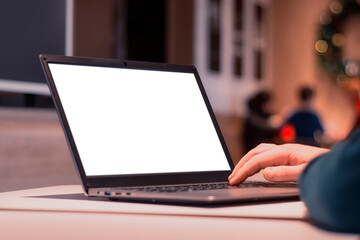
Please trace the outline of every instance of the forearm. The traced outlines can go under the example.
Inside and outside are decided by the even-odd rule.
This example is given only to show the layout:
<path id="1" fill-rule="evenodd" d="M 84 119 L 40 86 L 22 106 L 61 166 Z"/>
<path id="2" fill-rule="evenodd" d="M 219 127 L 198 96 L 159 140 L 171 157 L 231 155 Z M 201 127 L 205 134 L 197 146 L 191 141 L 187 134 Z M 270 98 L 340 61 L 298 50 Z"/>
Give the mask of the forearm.
<path id="1" fill-rule="evenodd" d="M 320 226 L 336 231 L 351 232 L 360 232 L 360 160 L 359 141 L 360 131 L 357 136 L 353 136 L 350 140 L 339 145 L 330 152 L 320 156 L 311 162 L 301 174 L 299 184 L 301 192 L 301 197 L 308 209 L 310 217 Z"/>

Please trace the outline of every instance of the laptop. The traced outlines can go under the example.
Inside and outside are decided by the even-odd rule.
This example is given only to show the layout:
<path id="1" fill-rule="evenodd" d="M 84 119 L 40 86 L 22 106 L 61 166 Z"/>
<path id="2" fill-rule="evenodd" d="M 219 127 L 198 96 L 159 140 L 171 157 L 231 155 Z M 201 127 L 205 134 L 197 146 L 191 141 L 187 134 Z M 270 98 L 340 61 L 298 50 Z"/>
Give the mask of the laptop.
<path id="1" fill-rule="evenodd" d="M 234 167 L 233 163 L 196 68 L 192 66 L 121 60 L 72 57 L 52 55 L 40 55 L 40 60 L 77 170 L 86 196 L 99 196 L 128 201 L 154 202 L 188 204 L 215 204 L 231 202 L 251 202 L 255 200 L 273 200 L 297 198 L 299 193 L 296 184 L 274 184 L 266 182 L 245 182 L 236 187 L 229 185 L 227 179 Z"/>

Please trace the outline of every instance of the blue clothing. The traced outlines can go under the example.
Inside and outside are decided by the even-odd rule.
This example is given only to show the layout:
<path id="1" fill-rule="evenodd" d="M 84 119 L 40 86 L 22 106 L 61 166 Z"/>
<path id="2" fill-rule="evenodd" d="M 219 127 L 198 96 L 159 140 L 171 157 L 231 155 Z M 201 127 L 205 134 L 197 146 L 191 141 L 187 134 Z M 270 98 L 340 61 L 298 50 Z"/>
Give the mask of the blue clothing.
<path id="1" fill-rule="evenodd" d="M 323 128 L 319 118 L 313 111 L 307 110 L 301 110 L 303 111 L 298 111 L 293 114 L 286 122 L 286 124 L 290 124 L 294 126 L 296 134 L 296 142 L 299 143 L 313 145 L 317 145 L 316 141 L 314 136 L 315 132 L 319 132 L 323 133 Z"/>
<path id="2" fill-rule="evenodd" d="M 353 232 L 360 233 L 360 127 L 352 133 L 348 139 L 338 144 L 329 152 L 318 157 L 309 163 L 301 175 L 299 181 L 299 185 L 301 194 L 301 198 L 305 203 L 308 209 L 310 217 L 314 220 L 317 225 L 332 230 L 346 232 Z"/>

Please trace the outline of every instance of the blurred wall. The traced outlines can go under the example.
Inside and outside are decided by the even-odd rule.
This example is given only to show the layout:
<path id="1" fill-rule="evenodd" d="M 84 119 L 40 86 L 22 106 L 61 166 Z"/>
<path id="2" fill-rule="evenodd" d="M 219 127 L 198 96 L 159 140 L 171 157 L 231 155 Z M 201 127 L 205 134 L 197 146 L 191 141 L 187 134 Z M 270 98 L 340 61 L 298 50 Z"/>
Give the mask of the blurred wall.
<path id="1" fill-rule="evenodd" d="M 96 0 L 74 0 L 74 56 L 83 56 L 105 58 L 114 58 L 116 53 L 115 48 L 115 3 L 111 0 L 104 0 L 100 1 Z"/>
<path id="2" fill-rule="evenodd" d="M 180 1 L 176 0 L 167 0 L 167 6 L 166 13 L 167 17 L 166 30 L 166 62 L 170 63 L 179 64 L 186 64 L 190 65 L 193 64 L 193 47 L 194 25 L 193 23 L 194 19 L 193 15 L 194 7 L 194 0 L 184 0 Z"/>
<path id="3" fill-rule="evenodd" d="M 315 103 L 315 108 L 319 113 L 325 126 L 325 129 L 330 136 L 336 140 L 345 137 L 353 124 L 354 114 L 351 101 L 346 93 L 332 83 L 320 68 L 317 62 L 317 58 L 314 46 L 317 39 L 317 34 L 319 23 L 319 18 L 321 13 L 328 10 L 329 0 L 271 0 L 271 22 L 269 52 L 271 56 L 271 76 L 272 82 L 271 87 L 275 95 L 276 107 L 278 111 L 285 109 L 292 109 L 296 104 L 296 91 L 299 86 L 307 84 L 316 88 L 317 92 L 317 97 Z"/>

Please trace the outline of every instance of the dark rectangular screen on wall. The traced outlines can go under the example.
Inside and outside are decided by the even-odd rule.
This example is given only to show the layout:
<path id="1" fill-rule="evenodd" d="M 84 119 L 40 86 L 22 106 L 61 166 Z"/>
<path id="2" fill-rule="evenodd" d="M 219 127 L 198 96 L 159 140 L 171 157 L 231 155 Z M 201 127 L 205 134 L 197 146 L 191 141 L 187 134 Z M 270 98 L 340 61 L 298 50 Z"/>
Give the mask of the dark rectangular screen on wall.
<path id="1" fill-rule="evenodd" d="M 0 79 L 37 82 L 46 82 L 38 59 L 39 53 L 56 54 L 65 54 L 65 44 L 66 0 L 0 0 Z"/>

